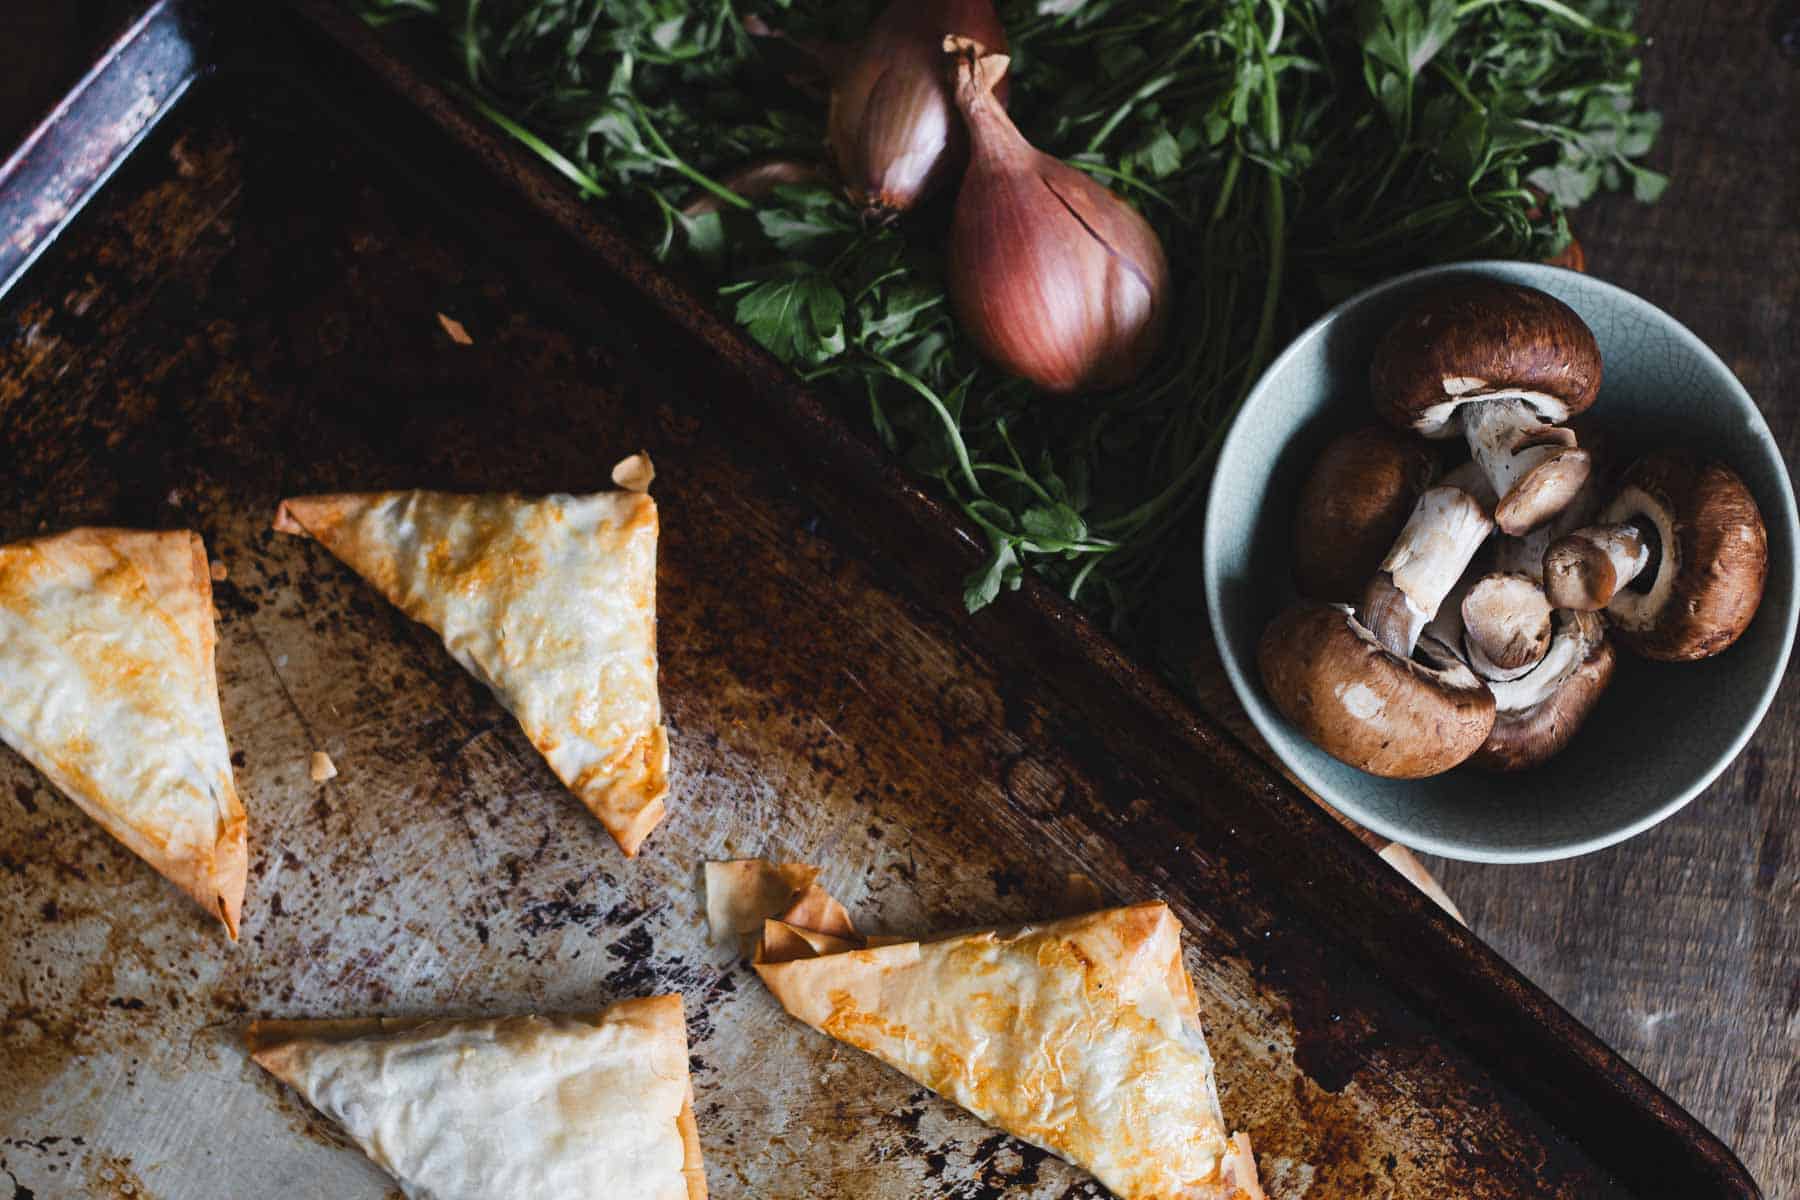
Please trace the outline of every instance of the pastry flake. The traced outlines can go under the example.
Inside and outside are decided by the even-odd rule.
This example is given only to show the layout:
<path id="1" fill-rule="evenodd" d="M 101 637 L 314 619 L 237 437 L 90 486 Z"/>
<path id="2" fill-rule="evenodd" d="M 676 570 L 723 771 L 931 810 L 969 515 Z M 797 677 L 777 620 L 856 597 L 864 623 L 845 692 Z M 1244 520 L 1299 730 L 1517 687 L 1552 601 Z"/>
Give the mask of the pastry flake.
<path id="1" fill-rule="evenodd" d="M 628 491 L 536 497 L 413 491 L 292 498 L 282 502 L 274 523 L 276 530 L 313 537 L 408 615 L 437 631 L 456 660 L 490 688 L 515 717 L 556 774 L 587 806 L 630 857 L 664 816 L 669 751 L 657 687 L 655 581 L 658 515 L 649 495 Z"/>
<path id="2" fill-rule="evenodd" d="M 211 575 L 203 544 L 197 533 L 87 528 L 0 546 L 0 735 L 108 832 L 189 894 L 237 937 L 247 871 L 247 815 L 235 788 L 217 691 Z"/>
<path id="3" fill-rule="evenodd" d="M 1164 903 L 1143 903 L 1015 928 L 978 930 L 925 939 L 872 938 L 809 924 L 800 901 L 767 919 L 754 961 L 759 975 L 790 1014 L 841 1041 L 871 1054 L 991 1124 L 1088 1170 L 1124 1200 L 1262 1200 L 1248 1136 L 1229 1134 L 1220 1110 L 1212 1062 L 1200 1025 L 1197 997 L 1181 959 L 1181 927 Z"/>
<path id="4" fill-rule="evenodd" d="M 248 1032 L 251 1057 L 347 1132 L 371 1159 L 396 1178 L 409 1200 L 492 1200 L 501 1196 L 553 1200 L 587 1200 L 599 1196 L 655 1200 L 705 1200 L 707 1192 L 694 1112 L 681 996 L 671 995 L 619 1003 L 594 1016 L 447 1020 L 257 1021 Z"/>
<path id="5" fill-rule="evenodd" d="M 820 875 L 818 868 L 805 864 L 789 863 L 778 864 L 758 859 L 707 862 L 704 867 L 708 926 L 712 942 L 723 942 L 734 936 L 753 935 L 760 930 L 766 917 L 788 910 Z"/>

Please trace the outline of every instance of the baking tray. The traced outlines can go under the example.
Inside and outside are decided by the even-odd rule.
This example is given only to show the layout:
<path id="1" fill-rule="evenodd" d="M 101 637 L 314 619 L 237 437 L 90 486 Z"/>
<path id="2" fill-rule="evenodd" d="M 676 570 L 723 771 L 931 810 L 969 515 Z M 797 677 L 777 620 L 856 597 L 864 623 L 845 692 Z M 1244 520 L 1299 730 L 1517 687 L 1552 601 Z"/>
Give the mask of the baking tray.
<path id="1" fill-rule="evenodd" d="M 1230 1121 L 1252 1132 L 1271 1197 L 1759 1196 L 1730 1150 L 1236 742 L 1188 708 L 1051 592 L 1031 584 L 975 617 L 960 613 L 958 579 L 981 554 L 969 531 L 833 411 L 546 174 L 331 2 L 220 10 L 166 0 L 150 7 L 81 87 L 96 99 L 161 38 L 190 51 L 150 119 L 123 140 L 105 106 L 65 101 L 31 145 L 93 150 L 62 186 L 63 217 L 23 236 L 34 264 L 0 305 L 0 538 L 94 522 L 197 528 L 230 574 L 216 589 L 222 704 L 252 825 L 250 887 L 239 946 L 8 752 L 0 752 L 0 996 L 0 1181 L 18 1197 L 391 1197 L 391 1184 L 238 1048 L 248 1017 L 571 1010 L 671 988 L 686 994 L 708 1178 L 719 1197 L 1099 1197 L 1091 1181 L 786 1018 L 729 949 L 705 941 L 698 867 L 708 857 L 758 855 L 822 863 L 825 883 L 875 930 L 917 931 L 1041 916 L 1075 870 L 1117 901 L 1164 898 L 1182 919 Z M 437 644 L 316 547 L 266 528 L 281 495 L 339 488 L 594 489 L 621 454 L 645 446 L 659 464 L 661 677 L 673 744 L 671 817 L 627 863 L 493 701 Z M 0 214 L 29 201 L 18 156 L 0 174 Z M 311 750 L 328 750 L 343 774 L 321 786 L 306 775 Z M 73 224 L 66 222 L 128 152 L 131 159 Z M 462 321 L 475 344 L 453 345 L 437 314 Z"/>

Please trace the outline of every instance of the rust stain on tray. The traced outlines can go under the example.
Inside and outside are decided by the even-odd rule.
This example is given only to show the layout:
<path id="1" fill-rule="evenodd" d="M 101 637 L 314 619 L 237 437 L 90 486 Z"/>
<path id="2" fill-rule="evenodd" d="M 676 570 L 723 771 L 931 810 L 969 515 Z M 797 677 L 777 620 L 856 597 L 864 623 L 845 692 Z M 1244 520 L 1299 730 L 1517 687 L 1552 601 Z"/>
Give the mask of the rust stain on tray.
<path id="1" fill-rule="evenodd" d="M 1 967 L 0 1124 L 27 1138 L 83 1136 L 82 1171 L 142 1190 L 127 1154 L 154 1140 L 158 1180 L 185 1200 L 241 1198 L 298 1176 L 345 1200 L 391 1193 L 379 1174 L 242 1057 L 230 1032 L 243 1017 L 572 1010 L 666 988 L 687 994 L 703 1143 L 717 1196 L 1099 1196 L 1085 1177 L 784 1018 L 731 950 L 706 943 L 697 869 L 703 858 L 759 854 L 824 863 L 831 888 L 878 929 L 914 931 L 1044 915 L 1075 871 L 1121 902 L 1162 894 L 1182 917 L 1230 1120 L 1253 1133 L 1272 1197 L 1620 1195 L 1580 1154 L 1502 1094 L 1346 953 L 1284 915 L 1277 889 L 1249 873 L 1224 827 L 1197 839 L 1159 807 L 1158 790 L 1079 719 L 919 601 L 892 564 L 868 559 L 789 487 L 784 463 L 744 438 L 730 384 L 687 355 L 645 351 L 618 324 L 553 308 L 366 151 L 323 130 L 276 86 L 188 113 L 179 154 L 147 157 L 46 261 L 0 319 L 0 538 L 99 521 L 198 528 L 231 572 L 217 585 L 222 701 L 251 825 L 250 889 L 238 948 L 7 751 L 0 760 L 0 935 L 15 951 Z M 664 531 L 659 576 L 662 682 L 675 756 L 669 820 L 630 864 L 554 778 L 506 713 L 445 652 L 315 546 L 266 529 L 282 494 L 396 486 L 539 491 L 605 488 L 611 463 L 642 446 L 654 456 Z M 9 1150 L 6 1169 L 31 1188 L 54 1177 L 52 1156 Z M 308 751 L 325 745 L 349 771 L 327 788 L 307 778 Z M 453 310 L 484 331 L 472 346 L 448 346 L 434 317 Z"/>
<path id="2" fill-rule="evenodd" d="M 88 1191 L 84 1194 L 94 1200 L 157 1200 L 155 1196 L 134 1171 L 131 1158 L 120 1155 L 103 1155 L 94 1157 L 88 1168 L 86 1182 Z"/>

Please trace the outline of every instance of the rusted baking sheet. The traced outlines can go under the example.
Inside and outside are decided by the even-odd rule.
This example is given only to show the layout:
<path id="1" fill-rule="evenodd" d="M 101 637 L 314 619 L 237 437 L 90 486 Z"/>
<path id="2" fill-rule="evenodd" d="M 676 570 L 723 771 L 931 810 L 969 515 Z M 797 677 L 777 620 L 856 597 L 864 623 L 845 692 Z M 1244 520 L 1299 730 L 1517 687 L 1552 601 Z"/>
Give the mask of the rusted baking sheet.
<path id="1" fill-rule="evenodd" d="M 208 65 L 210 22 L 202 18 L 195 4 L 161 0 L 147 6 L 27 139 L 0 163 L 0 294 L 4 294 L 130 154 L 144 136 L 177 103 Z"/>
<path id="2" fill-rule="evenodd" d="M 1039 915 L 1078 870 L 1120 901 L 1162 896 L 1181 917 L 1231 1120 L 1253 1134 L 1272 1197 L 1757 1196 L 1725 1147 L 1228 738 L 1187 710 L 1052 596 L 1031 588 L 973 619 L 956 611 L 957 581 L 975 551 L 957 525 L 783 373 L 540 175 L 324 7 L 276 10 L 188 100 L 0 307 L 0 539 L 97 521 L 199 529 L 228 575 L 217 587 L 223 707 L 253 828 L 243 942 L 238 947 L 9 752 L 0 752 L 0 1194 L 213 1200 L 392 1197 L 391 1185 L 238 1048 L 248 1017 L 574 1010 L 670 988 L 686 993 L 708 1178 L 719 1197 L 1098 1197 L 1086 1179 L 786 1018 L 729 949 L 705 942 L 698 865 L 707 858 L 758 854 L 823 863 L 826 883 L 875 930 L 918 931 Z M 628 864 L 494 702 L 439 646 L 313 545 L 266 528 L 281 495 L 343 488 L 596 489 L 619 455 L 644 447 L 658 464 L 662 681 L 674 746 L 672 816 Z M 342 774 L 314 785 L 308 756 L 322 748 Z M 438 314 L 460 321 L 474 344 L 453 343 Z"/>

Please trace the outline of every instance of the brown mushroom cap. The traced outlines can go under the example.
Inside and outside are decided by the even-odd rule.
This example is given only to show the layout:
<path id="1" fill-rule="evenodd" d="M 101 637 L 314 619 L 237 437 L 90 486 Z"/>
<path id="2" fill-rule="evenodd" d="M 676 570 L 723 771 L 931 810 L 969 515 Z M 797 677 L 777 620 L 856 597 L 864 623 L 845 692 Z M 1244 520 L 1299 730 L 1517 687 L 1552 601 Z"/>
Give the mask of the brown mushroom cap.
<path id="1" fill-rule="evenodd" d="M 1540 668 L 1561 676 L 1543 698 L 1522 707 L 1501 707 L 1512 689 L 1527 690 L 1532 677 L 1496 687 L 1497 714 L 1492 728 L 1482 747 L 1469 759 L 1471 765 L 1487 770 L 1516 771 L 1539 765 L 1565 748 L 1598 703 L 1611 678 L 1616 658 L 1599 618 L 1593 613 L 1558 611 L 1558 638 L 1568 639 L 1569 662 L 1557 665 L 1555 650 Z"/>
<path id="2" fill-rule="evenodd" d="M 1524 536 L 1550 521 L 1573 501 L 1591 475 L 1592 457 L 1583 447 L 1558 446 L 1541 462 L 1524 474 L 1517 484 L 1496 506 L 1494 516 L 1497 525 L 1507 536 Z"/>
<path id="3" fill-rule="evenodd" d="M 1591 415 L 1571 421 L 1580 446 L 1590 455 L 1590 473 L 1575 497 L 1551 520 L 1528 533 L 1518 536 L 1502 534 L 1494 539 L 1494 569 L 1542 577 L 1544 556 L 1553 541 L 1595 521 L 1605 498 L 1611 494 L 1613 478 L 1617 470 L 1610 434 L 1592 422 Z"/>
<path id="4" fill-rule="evenodd" d="M 1717 653 L 1734 643 L 1749 625 L 1760 603 L 1768 569 L 1768 534 L 1754 498 L 1731 468 L 1679 452 L 1660 452 L 1639 460 L 1622 476 L 1620 493 L 1599 515 L 1603 524 L 1645 519 L 1657 527 L 1661 557 L 1634 582 L 1614 595 L 1605 609 L 1625 647 L 1646 658 L 1661 661 L 1694 661 Z"/>
<path id="5" fill-rule="evenodd" d="M 1376 424 L 1342 435 L 1330 443 L 1313 466 L 1301 490 L 1294 523 L 1295 582 L 1300 593 L 1308 598 L 1348 602 L 1358 596 L 1400 531 L 1417 500 L 1436 474 L 1436 453 L 1428 443 Z"/>
<path id="6" fill-rule="evenodd" d="M 1601 356 L 1593 333 L 1570 306 L 1536 289 L 1482 280 L 1453 284 L 1427 293 L 1390 329 L 1377 348 L 1371 368 L 1371 385 L 1377 412 L 1393 426 L 1433 437 L 1449 437 L 1457 430 L 1450 417 L 1460 403 L 1511 396 L 1527 403 L 1548 423 L 1560 423 L 1592 406 L 1601 384 Z"/>
<path id="7" fill-rule="evenodd" d="M 1355 621 L 1348 607 L 1305 601 L 1287 610 L 1268 626 L 1259 645 L 1258 660 L 1265 687 L 1279 710 L 1319 747 L 1352 767 L 1388 778 L 1422 778 L 1449 770 L 1475 752 L 1485 741 L 1494 721 L 1495 705 L 1491 692 L 1463 664 L 1447 657 L 1440 669 L 1389 653 Z"/>
<path id="8" fill-rule="evenodd" d="M 1616 525 L 1602 525 L 1579 529 L 1550 544 L 1542 559 L 1542 580 L 1547 593 L 1555 607 L 1593 612 L 1606 607 L 1615 594 L 1652 563 L 1656 534 L 1652 522 L 1635 520 Z"/>

